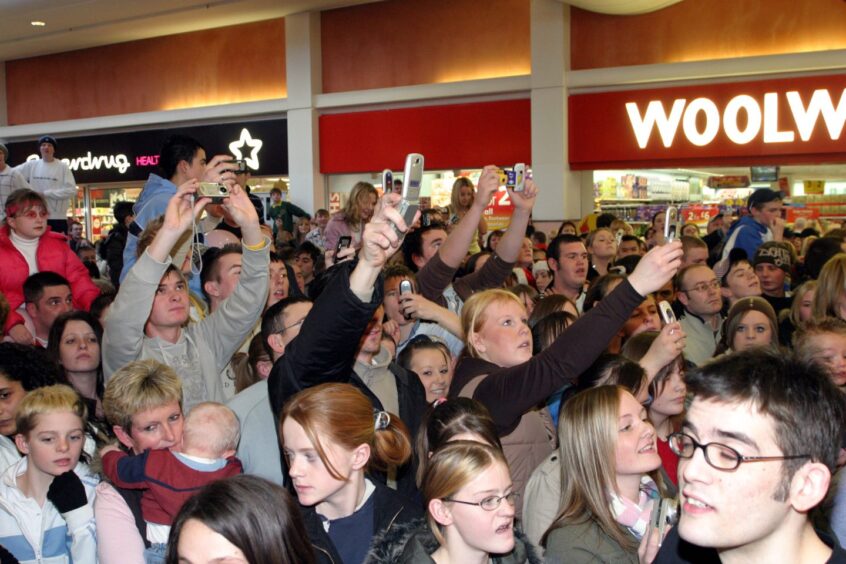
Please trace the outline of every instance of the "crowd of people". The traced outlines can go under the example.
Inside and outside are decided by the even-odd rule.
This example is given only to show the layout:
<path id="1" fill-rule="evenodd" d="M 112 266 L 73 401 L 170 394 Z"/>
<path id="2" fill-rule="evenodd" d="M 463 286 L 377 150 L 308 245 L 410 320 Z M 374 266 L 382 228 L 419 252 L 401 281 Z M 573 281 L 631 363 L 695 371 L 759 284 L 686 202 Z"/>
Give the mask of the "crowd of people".
<path id="1" fill-rule="evenodd" d="M 678 226 L 679 238 L 668 237 L 662 212 L 642 235 L 612 214 L 598 214 L 591 224 L 567 221 L 548 234 L 531 225 L 539 188 L 529 177 L 522 192 L 505 187 L 514 207 L 507 229 L 489 231 L 483 212 L 501 185 L 498 167 L 485 166 L 476 184 L 464 176 L 455 180 L 450 208 L 423 209 L 409 226 L 398 211 L 401 194 L 358 182 L 340 212 L 310 214 L 273 193 L 266 209 L 225 155 L 212 156 L 192 137 L 174 136 L 161 148 L 160 174 L 151 175 L 137 202 L 116 204 L 114 229 L 95 245 L 84 239 L 79 223 L 57 227 L 65 191 L 45 187 L 38 171 L 54 169 L 56 139 L 41 138 L 42 162 L 1 177 L 0 285 L 0 560 L 7 562 L 195 563 L 332 563 L 739 562 L 846 562 L 846 485 L 840 486 L 838 469 L 846 462 L 846 230 L 830 225 L 784 225 L 781 194 L 765 188 L 753 191 L 740 218 L 716 215 L 703 235 L 697 225 Z M 199 195 L 199 182 L 226 183 L 229 196 L 215 200 Z"/>

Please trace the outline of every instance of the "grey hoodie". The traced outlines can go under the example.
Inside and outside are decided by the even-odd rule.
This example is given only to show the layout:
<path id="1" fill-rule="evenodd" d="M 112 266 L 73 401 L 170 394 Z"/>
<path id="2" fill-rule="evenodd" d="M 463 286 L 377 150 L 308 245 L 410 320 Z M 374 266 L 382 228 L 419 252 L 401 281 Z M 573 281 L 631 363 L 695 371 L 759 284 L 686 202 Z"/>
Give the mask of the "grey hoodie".
<path id="1" fill-rule="evenodd" d="M 161 263 L 153 259 L 145 252 L 128 273 L 107 315 L 103 340 L 103 368 L 106 383 L 117 370 L 129 362 L 137 360 L 154 359 L 173 368 L 182 379 L 184 408 L 187 412 L 192 406 L 203 401 L 225 402 L 222 382 L 219 376 L 246 335 L 250 332 L 260 316 L 265 303 L 268 290 L 269 248 L 267 243 L 262 249 L 255 251 L 243 248 L 242 271 L 236 288 L 217 310 L 199 323 L 192 323 L 183 328 L 176 343 L 169 343 L 160 339 L 146 336 L 144 330 L 159 283 L 171 260 Z"/>

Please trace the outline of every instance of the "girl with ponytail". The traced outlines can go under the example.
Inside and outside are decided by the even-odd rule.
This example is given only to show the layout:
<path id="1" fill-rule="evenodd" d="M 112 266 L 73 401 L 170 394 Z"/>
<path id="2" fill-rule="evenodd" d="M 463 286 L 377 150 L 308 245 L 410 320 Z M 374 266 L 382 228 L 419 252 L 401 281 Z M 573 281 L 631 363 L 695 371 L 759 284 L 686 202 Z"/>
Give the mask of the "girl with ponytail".
<path id="1" fill-rule="evenodd" d="M 373 537 L 395 526 L 419 517 L 421 509 L 392 490 L 367 478 L 366 473 L 369 468 L 388 472 L 406 462 L 411 457 L 411 444 L 408 431 L 397 415 L 373 409 L 370 400 L 354 386 L 346 384 L 324 384 L 304 390 L 294 396 L 284 405 L 280 418 L 280 436 L 292 483 L 302 509 L 308 534 L 318 560 L 358 564 L 364 560 Z"/>

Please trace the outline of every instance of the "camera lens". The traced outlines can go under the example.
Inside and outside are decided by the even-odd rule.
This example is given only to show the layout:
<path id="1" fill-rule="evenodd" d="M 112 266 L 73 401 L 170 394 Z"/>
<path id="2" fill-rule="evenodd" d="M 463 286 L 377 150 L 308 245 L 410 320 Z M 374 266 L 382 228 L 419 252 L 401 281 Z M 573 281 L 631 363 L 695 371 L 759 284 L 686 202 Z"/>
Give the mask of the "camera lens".
<path id="1" fill-rule="evenodd" d="M 226 186 L 224 185 L 220 185 L 219 187 L 219 191 L 221 194 L 225 194 L 228 193 L 228 190 Z"/>

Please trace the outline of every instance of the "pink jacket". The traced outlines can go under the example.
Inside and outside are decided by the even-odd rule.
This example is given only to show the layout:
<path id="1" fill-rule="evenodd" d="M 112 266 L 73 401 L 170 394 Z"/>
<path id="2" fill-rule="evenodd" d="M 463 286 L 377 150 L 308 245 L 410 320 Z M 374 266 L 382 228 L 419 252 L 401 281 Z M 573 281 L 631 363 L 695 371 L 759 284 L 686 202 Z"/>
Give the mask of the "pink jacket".
<path id="1" fill-rule="evenodd" d="M 61 275 L 69 281 L 73 296 L 74 308 L 88 311 L 92 302 L 100 293 L 99 289 L 93 284 L 86 268 L 75 254 L 70 249 L 64 235 L 49 230 L 41 236 L 36 254 L 37 265 L 39 272 L 52 271 Z M 14 246 L 10 238 L 9 226 L 5 225 L 0 230 L 0 291 L 6 298 L 10 306 L 10 313 L 4 328 L 6 334 L 14 326 L 25 322 L 17 310 L 24 302 L 23 285 L 29 274 L 29 268 L 25 258 Z"/>

